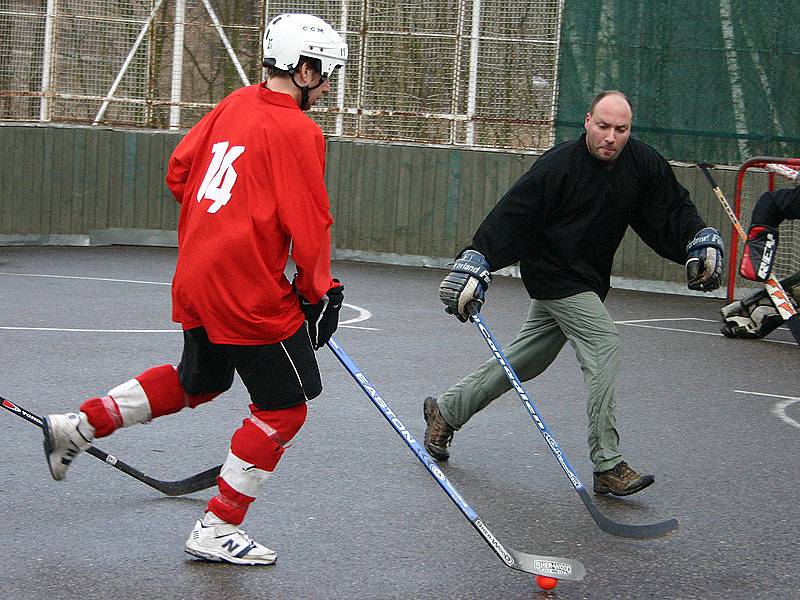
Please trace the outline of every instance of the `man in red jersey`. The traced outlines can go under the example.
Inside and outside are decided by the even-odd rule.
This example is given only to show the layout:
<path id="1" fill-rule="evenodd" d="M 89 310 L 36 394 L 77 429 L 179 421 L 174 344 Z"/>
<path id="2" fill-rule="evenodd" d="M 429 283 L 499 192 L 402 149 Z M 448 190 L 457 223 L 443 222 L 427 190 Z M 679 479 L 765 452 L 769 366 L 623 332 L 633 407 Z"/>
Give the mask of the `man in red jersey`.
<path id="1" fill-rule="evenodd" d="M 45 452 L 53 479 L 62 480 L 72 460 L 95 440 L 118 429 L 205 403 L 230 388 L 236 371 L 250 394 L 250 415 L 234 433 L 218 481 L 218 493 L 208 503 L 203 519 L 197 521 L 185 545 L 186 552 L 205 559 L 247 565 L 273 564 L 277 553 L 250 539 L 239 527 L 251 503 L 263 489 L 288 444 L 305 422 L 307 401 L 321 394 L 322 386 L 314 351 L 325 344 L 335 331 L 344 288 L 330 273 L 330 204 L 324 183 L 325 143 L 321 129 L 304 113 L 330 90 L 330 77 L 347 59 L 347 44 L 328 23 L 312 15 L 282 14 L 269 21 L 263 38 L 267 81 L 234 91 L 195 125 L 176 147 L 168 165 L 167 184 L 181 207 L 178 228 L 178 259 L 172 286 L 173 319 L 182 325 L 185 344 L 179 366 L 156 366 L 109 391 L 106 396 L 87 399 L 76 413 L 49 415 L 45 420 Z M 284 274 L 290 253 L 298 271 L 292 282 Z"/>

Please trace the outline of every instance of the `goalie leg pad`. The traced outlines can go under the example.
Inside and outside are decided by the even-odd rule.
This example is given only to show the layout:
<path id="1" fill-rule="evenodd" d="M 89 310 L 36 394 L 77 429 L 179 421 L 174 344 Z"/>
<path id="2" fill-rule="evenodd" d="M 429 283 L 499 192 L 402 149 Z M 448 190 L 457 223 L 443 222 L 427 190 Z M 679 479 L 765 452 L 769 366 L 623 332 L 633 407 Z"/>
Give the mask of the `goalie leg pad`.
<path id="1" fill-rule="evenodd" d="M 791 296 L 794 301 L 796 306 L 800 306 L 800 272 L 798 272 L 781 280 L 780 282 L 785 291 Z"/>
<path id="2" fill-rule="evenodd" d="M 742 300 L 736 301 L 722 308 L 720 312 L 725 324 L 721 329 L 722 333 L 727 337 L 736 338 L 762 338 L 778 328 L 784 321 L 773 304 L 765 290 L 761 289 Z"/>
<path id="3" fill-rule="evenodd" d="M 252 414 L 233 435 L 230 450 L 217 479 L 219 493 L 208 502 L 207 509 L 226 522 L 239 525 L 244 519 L 249 506 L 261 492 L 283 454 L 286 446 L 304 424 L 307 413 L 307 408 L 305 402 L 289 408 L 277 410 L 260 410 L 251 404 L 250 409 Z"/>

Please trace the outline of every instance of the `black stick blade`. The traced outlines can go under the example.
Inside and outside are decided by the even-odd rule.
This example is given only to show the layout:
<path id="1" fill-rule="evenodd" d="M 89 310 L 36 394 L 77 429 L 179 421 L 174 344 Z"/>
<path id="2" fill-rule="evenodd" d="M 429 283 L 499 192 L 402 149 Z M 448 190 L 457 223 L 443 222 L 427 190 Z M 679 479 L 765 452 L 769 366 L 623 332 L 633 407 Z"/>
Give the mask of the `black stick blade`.
<path id="1" fill-rule="evenodd" d="M 581 499 L 599 528 L 607 533 L 620 537 L 635 539 L 650 539 L 659 537 L 673 531 L 679 527 L 678 521 L 674 518 L 651 524 L 625 524 L 613 521 L 603 514 L 597 507 L 591 499 L 586 489 L 582 488 L 577 491 Z"/>
<path id="2" fill-rule="evenodd" d="M 215 485 L 217 476 L 221 469 L 221 464 L 182 480 L 174 481 L 164 481 L 153 478 L 113 456 L 94 446 L 87 449 L 87 453 L 103 461 L 135 479 L 168 496 L 178 496 L 185 495 L 206 489 Z"/>
<path id="3" fill-rule="evenodd" d="M 159 484 L 156 489 L 169 496 L 180 496 L 189 494 L 204 490 L 215 486 L 222 464 L 182 480 L 177 481 L 157 482 Z"/>

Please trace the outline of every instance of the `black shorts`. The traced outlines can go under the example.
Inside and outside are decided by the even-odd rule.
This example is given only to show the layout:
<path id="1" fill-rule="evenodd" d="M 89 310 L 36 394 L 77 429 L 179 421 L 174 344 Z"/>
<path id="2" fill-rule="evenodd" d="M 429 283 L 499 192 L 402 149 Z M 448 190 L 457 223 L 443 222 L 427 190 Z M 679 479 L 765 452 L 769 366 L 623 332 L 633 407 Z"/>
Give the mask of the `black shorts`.
<path id="1" fill-rule="evenodd" d="M 177 369 L 180 382 L 186 392 L 192 394 L 215 392 L 221 393 L 229 389 L 233 382 L 234 372 L 238 373 L 248 391 L 252 401 L 259 409 L 272 410 L 287 408 L 317 397 L 322 391 L 320 374 L 314 351 L 311 345 L 305 323 L 296 332 L 284 341 L 275 344 L 248 346 L 211 343 L 203 327 L 184 331 L 184 347 L 181 361 Z"/>

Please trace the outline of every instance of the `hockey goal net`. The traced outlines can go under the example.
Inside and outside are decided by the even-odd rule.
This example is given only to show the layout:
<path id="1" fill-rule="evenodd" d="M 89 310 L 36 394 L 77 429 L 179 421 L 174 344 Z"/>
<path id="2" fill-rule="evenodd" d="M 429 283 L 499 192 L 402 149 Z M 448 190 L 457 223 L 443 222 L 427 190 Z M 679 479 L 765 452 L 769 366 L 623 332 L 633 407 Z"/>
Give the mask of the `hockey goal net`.
<path id="1" fill-rule="evenodd" d="M 734 210 L 744 229 L 748 230 L 753 209 L 759 197 L 766 191 L 800 185 L 800 158 L 755 157 L 742 164 L 737 175 Z M 772 273 L 776 278 L 781 279 L 800 271 L 800 220 L 787 220 L 780 225 L 778 250 Z M 733 228 L 728 273 L 728 286 L 727 291 L 728 301 L 749 293 L 760 284 L 740 277 L 738 272 L 742 241 Z"/>

